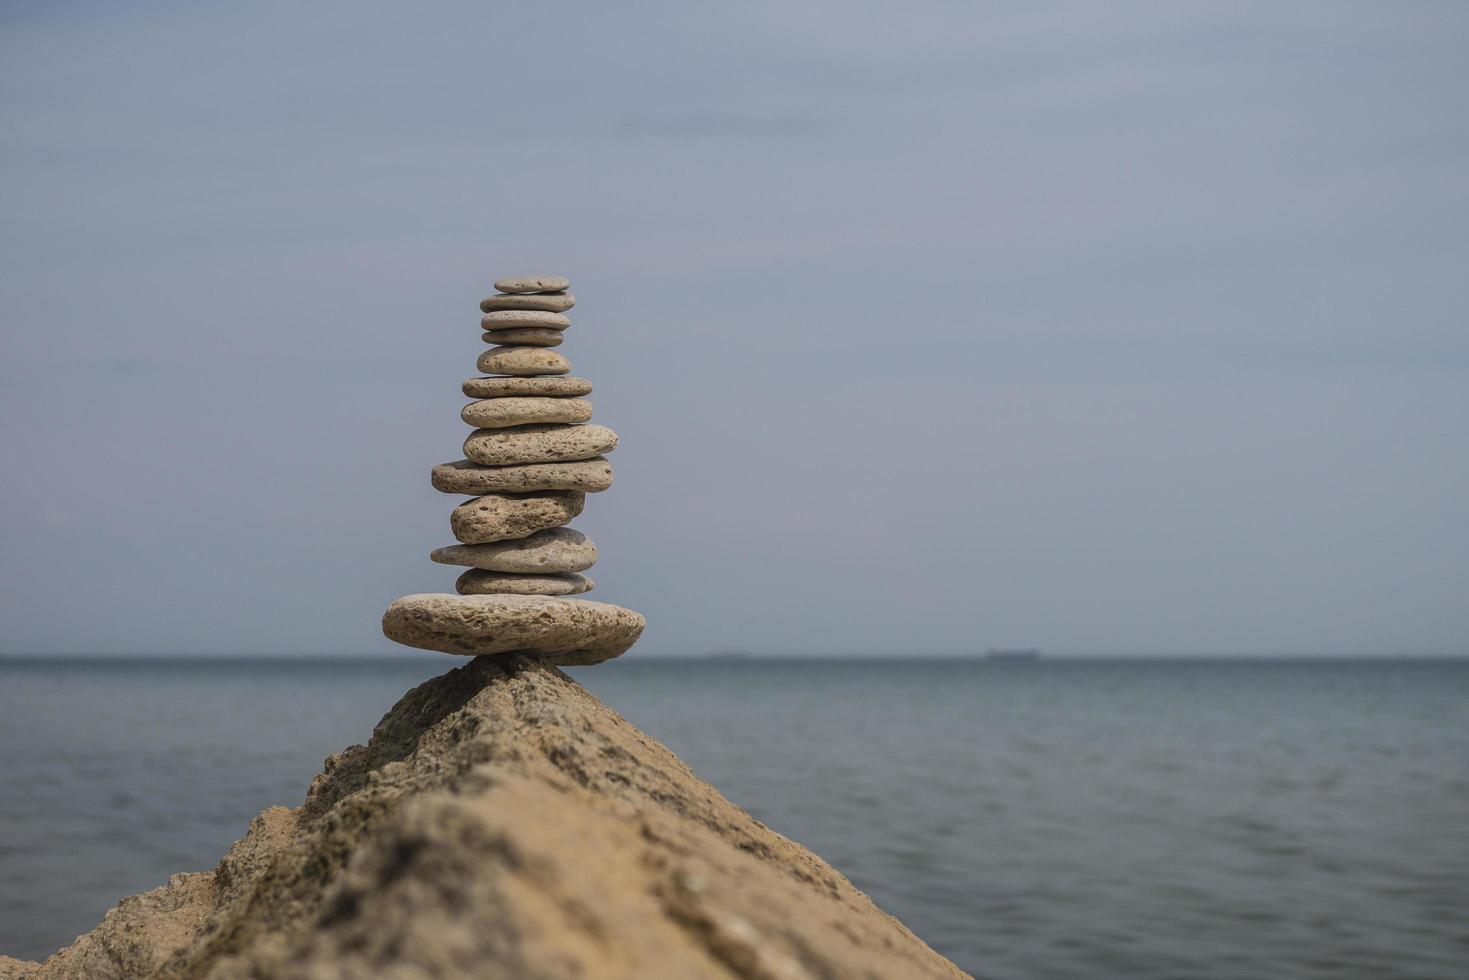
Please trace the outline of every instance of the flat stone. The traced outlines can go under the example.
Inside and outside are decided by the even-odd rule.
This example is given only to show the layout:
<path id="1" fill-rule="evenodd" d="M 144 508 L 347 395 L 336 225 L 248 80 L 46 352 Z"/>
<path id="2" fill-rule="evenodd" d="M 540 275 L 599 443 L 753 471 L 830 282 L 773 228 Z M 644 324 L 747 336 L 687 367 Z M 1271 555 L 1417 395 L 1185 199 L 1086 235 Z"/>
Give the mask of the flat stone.
<path id="1" fill-rule="evenodd" d="M 481 544 L 504 540 L 522 538 L 541 530 L 566 524 L 582 512 L 585 499 L 584 493 L 577 491 L 544 491 L 527 494 L 488 494 L 469 500 L 455 508 L 450 515 L 451 529 L 456 539 L 465 544 Z"/>
<path id="2" fill-rule="evenodd" d="M 563 330 L 571 325 L 571 318 L 559 313 L 542 311 L 509 310 L 491 312 L 482 317 L 481 328 L 485 330 L 492 330 L 531 327 L 548 329 Z"/>
<path id="3" fill-rule="evenodd" d="M 503 278 L 494 282 L 494 288 L 502 293 L 562 292 L 570 288 L 570 280 L 559 276 L 525 276 Z"/>
<path id="4" fill-rule="evenodd" d="M 401 597 L 390 605 L 383 616 L 383 633 L 390 639 L 406 645 L 445 653 L 473 656 L 518 652 L 540 657 L 562 666 L 599 663 L 623 653 L 635 643 L 646 624 L 642 615 L 615 605 L 584 600 L 542 596 L 419 594 Z"/>
<path id="5" fill-rule="evenodd" d="M 572 294 L 563 292 L 549 293 L 497 294 L 484 298 L 479 305 L 481 310 L 486 313 L 501 310 L 538 310 L 552 312 L 564 312 L 575 305 L 575 299 Z"/>
<path id="6" fill-rule="evenodd" d="M 533 575 L 508 575 L 476 569 L 470 569 L 459 576 L 456 582 L 456 591 L 462 595 L 508 594 L 527 595 L 575 595 L 590 591 L 596 585 L 591 578 L 577 574 Z"/>
<path id="7" fill-rule="evenodd" d="M 530 424 L 579 423 L 588 421 L 593 415 L 593 405 L 584 399 L 539 397 L 501 397 L 470 402 L 461 409 L 461 418 L 465 423 L 483 428 L 497 428 Z"/>
<path id="8" fill-rule="evenodd" d="M 491 398 L 521 396 L 560 397 L 577 397 L 592 393 L 593 385 L 589 380 L 575 377 L 542 376 L 538 377 L 480 377 L 468 379 L 462 384 L 462 391 L 469 398 Z"/>
<path id="9" fill-rule="evenodd" d="M 571 364 L 565 357 L 553 351 L 537 347 L 495 347 L 481 354 L 477 361 L 477 369 L 486 374 L 517 375 L 521 376 L 564 375 L 570 372 Z"/>
<path id="10" fill-rule="evenodd" d="M 443 564 L 464 565 L 489 571 L 533 574 L 579 572 L 595 564 L 597 552 L 595 545 L 580 532 L 570 528 L 556 527 L 536 532 L 528 537 L 483 544 L 461 544 L 438 548 L 430 553 L 431 560 Z"/>
<path id="11" fill-rule="evenodd" d="M 580 425 L 526 425 L 503 428 L 482 428 L 474 430 L 464 441 L 463 451 L 466 458 L 481 465 L 500 466 L 546 462 L 584 460 L 612 451 L 618 445 L 618 437 L 612 429 L 602 425 L 584 424 Z"/>
<path id="12" fill-rule="evenodd" d="M 510 328 L 512 329 L 495 330 L 482 333 L 481 338 L 485 343 L 506 346 L 524 346 L 547 347 L 559 346 L 565 340 L 562 331 L 542 328 Z"/>
<path id="13" fill-rule="evenodd" d="M 564 313 L 576 304 L 576 297 L 568 292 L 498 292 L 479 301 L 479 308 L 482 313 L 492 313 L 496 310 L 544 310 L 548 313 Z"/>
<path id="14" fill-rule="evenodd" d="M 507 493 L 549 490 L 574 490 L 586 492 L 599 492 L 609 488 L 613 481 L 612 467 L 605 457 L 595 457 L 589 460 L 507 466 L 482 466 L 466 459 L 435 466 L 432 471 L 432 485 L 441 492 L 476 495 L 501 492 Z"/>

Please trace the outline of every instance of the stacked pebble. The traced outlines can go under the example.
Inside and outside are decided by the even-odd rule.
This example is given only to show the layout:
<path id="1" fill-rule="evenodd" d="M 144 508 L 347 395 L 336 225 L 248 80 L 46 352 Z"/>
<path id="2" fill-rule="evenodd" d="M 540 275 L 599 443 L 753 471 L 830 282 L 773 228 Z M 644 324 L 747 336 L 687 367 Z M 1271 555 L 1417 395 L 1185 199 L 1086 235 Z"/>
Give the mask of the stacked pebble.
<path id="1" fill-rule="evenodd" d="M 571 319 L 564 313 L 575 304 L 565 277 L 538 276 L 501 279 L 494 284 L 498 293 L 481 301 L 483 341 L 495 345 L 480 355 L 476 366 L 487 376 L 467 379 L 461 390 L 473 400 L 460 411 L 462 420 L 475 428 L 464 442 L 464 459 L 433 467 L 432 484 L 441 492 L 475 495 L 452 511 L 449 524 L 458 544 L 437 549 L 429 556 L 436 562 L 469 567 L 456 581 L 457 594 L 423 594 L 399 598 L 386 611 L 382 625 L 388 638 L 416 647 L 470 655 L 516 652 L 540 656 L 560 664 L 594 663 L 617 656 L 634 644 L 645 624 L 640 614 L 612 605 L 562 597 L 588 592 L 595 583 L 582 573 L 596 561 L 597 549 L 582 533 L 563 526 L 581 513 L 586 494 L 609 488 L 613 472 L 604 454 L 616 448 L 619 437 L 608 427 L 591 424 L 590 381 L 569 376 L 571 362 L 551 348 L 560 346 Z"/>

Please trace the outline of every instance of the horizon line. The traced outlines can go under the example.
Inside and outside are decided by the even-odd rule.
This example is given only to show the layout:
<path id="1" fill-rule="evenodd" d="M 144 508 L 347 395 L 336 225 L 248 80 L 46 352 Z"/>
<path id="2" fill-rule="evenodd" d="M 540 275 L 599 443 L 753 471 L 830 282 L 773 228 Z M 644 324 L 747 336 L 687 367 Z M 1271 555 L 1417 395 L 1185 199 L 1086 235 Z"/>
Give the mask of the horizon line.
<path id="1" fill-rule="evenodd" d="M 1020 663 L 983 654 L 787 654 L 717 651 L 705 653 L 673 654 L 647 654 L 629 658 L 613 658 L 627 662 L 688 662 L 725 664 L 787 662 L 948 662 L 985 663 L 1003 666 L 1029 666 L 1038 663 L 1113 662 L 1459 662 L 1469 661 L 1469 653 L 1178 653 L 1158 654 L 1136 653 L 1069 653 L 1047 654 Z M 0 653 L 0 664 L 93 663 L 120 664 L 195 663 L 220 663 L 311 664 L 328 663 L 428 664 L 431 658 L 407 654 L 339 653 L 249 653 L 227 654 L 176 653 L 92 653 L 14 654 Z M 441 655 L 461 664 L 475 658 L 453 655 Z"/>

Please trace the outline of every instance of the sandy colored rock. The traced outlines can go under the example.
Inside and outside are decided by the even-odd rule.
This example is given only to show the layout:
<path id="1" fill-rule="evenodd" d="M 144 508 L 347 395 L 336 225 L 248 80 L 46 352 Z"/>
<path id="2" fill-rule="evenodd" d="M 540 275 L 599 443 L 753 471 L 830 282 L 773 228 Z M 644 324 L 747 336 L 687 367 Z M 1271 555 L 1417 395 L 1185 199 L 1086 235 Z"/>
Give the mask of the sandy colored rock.
<path id="1" fill-rule="evenodd" d="M 33 975 L 41 966 L 39 962 L 22 960 L 11 957 L 0 955 L 0 980 L 20 980 Z"/>
<path id="2" fill-rule="evenodd" d="M 443 564 L 462 565 L 494 572 L 536 574 L 579 572 L 596 564 L 597 547 L 581 532 L 565 527 L 555 527 L 536 532 L 526 537 L 481 544 L 457 544 L 436 549 L 430 553 L 431 560 Z"/>
<path id="3" fill-rule="evenodd" d="M 575 297 L 568 292 L 551 293 L 498 294 L 487 297 L 480 302 L 480 309 L 485 313 L 501 310 L 538 310 L 552 312 L 564 312 L 575 305 Z"/>
<path id="4" fill-rule="evenodd" d="M 593 408 L 590 402 L 574 398 L 528 397 L 501 397 L 470 402 L 461 409 L 461 419 L 468 424 L 483 428 L 497 428 L 533 424 L 565 424 L 585 422 L 592 417 Z"/>
<path id="5" fill-rule="evenodd" d="M 476 656 L 515 652 L 561 665 L 591 665 L 616 657 L 634 644 L 644 628 L 644 618 L 634 611 L 604 603 L 547 596 L 421 594 L 402 597 L 391 604 L 383 616 L 383 632 L 389 639 L 414 647 L 446 653 Z"/>
<path id="6" fill-rule="evenodd" d="M 601 425 L 584 424 L 580 425 L 525 425 L 502 428 L 476 428 L 465 440 L 463 450 L 465 457 L 476 463 L 493 466 L 587 459 L 615 450 L 619 439 L 612 429 Z"/>
<path id="7" fill-rule="evenodd" d="M 564 335 L 558 330 L 538 328 L 515 328 L 513 329 L 495 330 L 482 333 L 481 340 L 488 344 L 506 346 L 526 346 L 549 347 L 559 346 L 564 340 Z"/>
<path id="8" fill-rule="evenodd" d="M 528 376 L 547 375 L 566 375 L 571 369 L 571 363 L 563 356 L 548 349 L 536 347 L 494 347 L 478 356 L 477 369 L 486 374 L 498 374 Z"/>
<path id="9" fill-rule="evenodd" d="M 353 978 L 515 980 L 679 978 L 683 980 L 952 980 L 966 976 L 879 908 L 825 861 L 737 808 L 660 743 L 634 727 L 562 672 L 528 657 L 479 657 L 408 692 L 378 723 L 369 742 L 330 756 L 299 809 L 266 809 L 212 872 L 176 876 L 159 889 L 122 902 L 99 927 L 33 971 L 36 980 L 165 976 L 175 978 L 314 980 Z"/>
<path id="10" fill-rule="evenodd" d="M 505 377 L 469 378 L 462 384 L 462 391 L 469 398 L 490 398 L 524 396 L 553 397 L 578 397 L 592 393 L 593 385 L 589 380 L 575 377 L 542 376 L 538 377 Z"/>
<path id="11" fill-rule="evenodd" d="M 451 529 L 456 539 L 465 544 L 480 544 L 524 537 L 541 530 L 566 524 L 582 512 L 585 494 L 577 491 L 548 491 L 525 494 L 490 494 L 474 498 L 456 507 L 450 515 Z"/>
<path id="12" fill-rule="evenodd" d="M 503 278 L 494 282 L 494 288 L 501 293 L 509 293 L 564 292 L 570 288 L 570 280 L 559 276 L 523 276 Z"/>
<path id="13" fill-rule="evenodd" d="M 590 460 L 510 466 L 484 466 L 464 460 L 434 466 L 431 477 L 432 485 L 441 492 L 466 494 L 509 493 L 548 490 L 576 490 L 586 492 L 599 492 L 609 488 L 613 481 L 612 467 L 605 457 L 595 457 Z"/>
<path id="14" fill-rule="evenodd" d="M 591 578 L 577 574 L 525 575 L 502 574 L 476 569 L 470 569 L 459 576 L 456 582 L 456 591 L 462 595 L 501 594 L 542 595 L 554 596 L 582 594 L 591 590 L 595 584 Z"/>
<path id="15" fill-rule="evenodd" d="M 528 310 L 504 310 L 487 313 L 483 316 L 481 322 L 482 329 L 486 331 L 516 328 L 535 328 L 563 330 L 570 326 L 571 322 L 570 318 L 560 313 Z"/>

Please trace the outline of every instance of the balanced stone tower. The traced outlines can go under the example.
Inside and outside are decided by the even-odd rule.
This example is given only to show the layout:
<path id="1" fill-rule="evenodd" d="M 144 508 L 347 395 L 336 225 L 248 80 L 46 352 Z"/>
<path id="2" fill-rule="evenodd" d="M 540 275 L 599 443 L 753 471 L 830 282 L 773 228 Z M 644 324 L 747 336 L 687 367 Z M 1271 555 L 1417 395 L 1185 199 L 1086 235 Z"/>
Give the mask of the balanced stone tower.
<path id="1" fill-rule="evenodd" d="M 561 345 L 574 301 L 565 277 L 539 276 L 502 279 L 494 283 L 497 293 L 481 301 L 483 340 L 493 346 L 478 357 L 477 367 L 485 376 L 465 380 L 462 391 L 473 400 L 460 411 L 464 422 L 475 427 L 463 444 L 464 459 L 432 468 L 432 486 L 445 493 L 473 495 L 450 513 L 450 529 L 460 543 L 435 550 L 429 555 L 435 562 L 469 567 L 456 581 L 457 594 L 416 594 L 391 603 L 383 617 L 384 635 L 408 646 L 470 656 L 516 652 L 561 665 L 594 664 L 620 655 L 638 639 L 646 623 L 640 614 L 618 606 L 570 597 L 592 590 L 594 582 L 582 573 L 594 564 L 598 550 L 583 534 L 564 526 L 582 512 L 586 494 L 608 489 L 613 473 L 605 455 L 619 444 L 615 431 L 591 423 L 590 381 L 569 376 L 571 362 L 551 348 Z"/>

